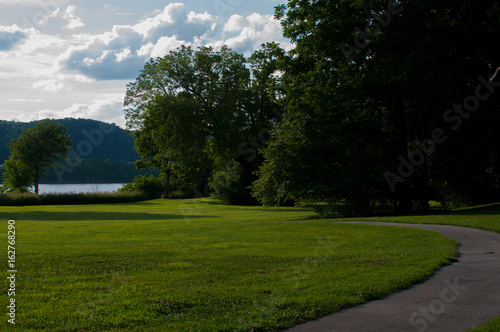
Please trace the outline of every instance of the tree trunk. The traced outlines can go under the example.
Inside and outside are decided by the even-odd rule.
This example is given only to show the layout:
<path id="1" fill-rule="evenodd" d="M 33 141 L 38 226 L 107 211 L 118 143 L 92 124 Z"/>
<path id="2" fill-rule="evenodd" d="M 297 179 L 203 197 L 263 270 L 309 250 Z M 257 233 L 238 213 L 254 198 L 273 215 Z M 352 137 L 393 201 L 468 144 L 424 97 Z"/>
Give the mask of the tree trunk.
<path id="1" fill-rule="evenodd" d="M 172 172 L 168 171 L 166 173 L 166 182 L 164 196 L 165 199 L 170 199 L 170 183 L 171 173 Z"/>
<path id="2" fill-rule="evenodd" d="M 40 176 L 39 172 L 40 174 L 38 167 L 36 167 L 35 172 L 36 176 L 35 181 L 35 194 L 38 195 L 39 195 L 39 180 Z"/>
<path id="3" fill-rule="evenodd" d="M 397 130 L 396 139 L 397 152 L 404 158 L 408 158 L 408 133 L 404 100 L 401 92 L 396 94 L 394 102 L 394 125 Z M 395 193 L 397 198 L 398 203 L 396 212 L 399 214 L 408 214 L 412 212 L 411 176 L 407 178 L 406 177 L 404 182 L 398 185 L 398 187 Z"/>

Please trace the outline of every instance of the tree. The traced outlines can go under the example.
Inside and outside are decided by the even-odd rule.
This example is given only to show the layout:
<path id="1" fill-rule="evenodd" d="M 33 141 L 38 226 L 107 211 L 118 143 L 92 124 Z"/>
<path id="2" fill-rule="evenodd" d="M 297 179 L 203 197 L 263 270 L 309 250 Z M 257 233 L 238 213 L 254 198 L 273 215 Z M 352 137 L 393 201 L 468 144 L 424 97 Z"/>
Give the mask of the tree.
<path id="1" fill-rule="evenodd" d="M 493 41 L 500 37 L 499 6 L 496 1 L 463 0 L 459 1 L 364 1 L 352 2 L 329 0 L 325 1 L 291 1 L 277 8 L 276 15 L 282 22 L 284 33 L 296 46 L 282 68 L 287 116 L 273 133 L 275 140 L 264 152 L 266 160 L 258 173 L 260 178 L 254 185 L 255 196 L 262 202 L 273 204 L 289 199 L 329 202 L 333 207 L 338 203 L 351 205 L 351 211 L 367 211 L 381 203 L 392 204 L 400 213 L 407 213 L 419 200 L 424 210 L 429 199 L 443 199 L 455 195 L 468 195 L 498 186 L 498 181 L 485 187 L 485 183 L 499 174 L 498 161 L 499 151 L 495 130 L 500 120 L 498 109 L 494 103 L 498 96 L 492 96 L 481 104 L 481 114 L 470 120 L 458 133 L 443 116 L 450 107 L 474 93 L 479 75 L 486 76 L 498 67 L 499 51 Z M 424 139 L 431 138 L 434 129 L 443 129 L 447 141 L 423 146 Z M 394 174 L 391 187 L 385 174 Z M 397 168 L 407 170 L 404 175 Z M 479 131 L 487 137 L 480 138 Z"/>
<path id="2" fill-rule="evenodd" d="M 265 81 L 251 78 L 267 61 L 264 57 L 255 61 L 252 72 L 247 65 L 247 61 L 242 55 L 232 51 L 224 46 L 218 52 L 212 48 L 202 47 L 195 51 L 189 47 L 183 46 L 164 57 L 152 60 L 146 64 L 137 80 L 129 84 L 125 100 L 127 126 L 135 132 L 136 148 L 145 164 L 158 166 L 168 180 L 172 176 L 187 176 L 205 173 L 205 181 L 208 181 L 207 166 L 212 173 L 210 184 L 215 193 L 229 201 L 241 203 L 251 199 L 250 191 L 246 188 L 251 184 L 252 174 L 256 169 L 254 153 L 248 147 L 241 145 L 262 130 L 274 126 L 276 116 L 270 94 L 259 94 L 265 90 Z M 245 154 L 249 152 L 253 158 Z"/>
<path id="3" fill-rule="evenodd" d="M 4 168 L 4 187 L 11 191 L 28 192 L 33 182 L 33 178 L 32 169 L 30 169 L 28 165 L 18 160 L 10 158 L 5 161 Z"/>
<path id="4" fill-rule="evenodd" d="M 202 186 L 201 182 L 206 181 L 210 168 L 210 164 L 207 159 L 205 130 L 200 125 L 199 119 L 195 116 L 196 107 L 188 97 L 184 94 L 175 95 L 157 96 L 146 106 L 142 125 L 142 129 L 135 131 L 135 147 L 142 160 L 136 163 L 139 168 L 150 167 L 157 167 L 164 177 L 165 182 L 164 197 L 169 199 L 171 190 L 171 182 L 174 176 L 177 180 L 177 185 L 182 186 L 186 182 L 192 185 L 191 189 Z"/>
<path id="5" fill-rule="evenodd" d="M 5 172 L 4 176 L 6 184 L 9 188 L 16 189 L 21 189 L 33 185 L 35 186 L 35 193 L 39 194 L 39 181 L 44 172 L 57 161 L 66 158 L 66 156 L 72 149 L 72 143 L 66 133 L 66 128 L 47 119 L 37 123 L 34 128 L 23 130 L 20 136 L 16 139 L 12 139 L 8 146 L 11 154 L 5 165 Z"/>

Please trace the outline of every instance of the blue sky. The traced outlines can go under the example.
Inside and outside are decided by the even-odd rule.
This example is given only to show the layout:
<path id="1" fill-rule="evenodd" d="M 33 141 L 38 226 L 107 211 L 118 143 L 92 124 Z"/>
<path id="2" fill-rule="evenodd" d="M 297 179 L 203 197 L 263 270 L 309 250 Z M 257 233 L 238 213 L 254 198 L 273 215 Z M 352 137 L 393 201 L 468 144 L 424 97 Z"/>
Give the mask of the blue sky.
<path id="1" fill-rule="evenodd" d="M 160 57 L 182 45 L 219 47 L 225 44 L 234 50 L 248 56 L 263 43 L 276 40 L 287 50 L 291 46 L 282 36 L 280 25 L 274 18 L 274 7 L 287 1 L 283 0 L 221 0 L 172 2 L 155 0 L 104 1 L 90 0 L 0 0 L 0 120 L 28 121 L 46 118 L 90 118 L 124 125 L 123 102 L 127 84 L 135 79 L 146 61 L 152 57 Z"/>

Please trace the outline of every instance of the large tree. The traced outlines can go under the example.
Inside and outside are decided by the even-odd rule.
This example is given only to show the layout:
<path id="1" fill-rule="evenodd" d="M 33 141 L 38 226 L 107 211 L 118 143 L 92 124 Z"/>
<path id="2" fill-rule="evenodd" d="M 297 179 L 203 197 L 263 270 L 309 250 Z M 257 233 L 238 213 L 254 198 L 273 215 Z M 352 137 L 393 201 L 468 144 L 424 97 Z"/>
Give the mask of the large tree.
<path id="1" fill-rule="evenodd" d="M 53 165 L 59 160 L 66 158 L 68 153 L 72 150 L 72 141 L 67 137 L 66 129 L 63 125 L 55 123 L 47 119 L 39 122 L 32 128 L 23 130 L 20 136 L 16 139 L 12 139 L 8 146 L 11 154 L 5 165 L 5 172 L 4 176 L 6 187 L 13 189 L 21 189 L 34 185 L 36 194 L 39 194 L 39 180 L 46 170 Z"/>
<path id="2" fill-rule="evenodd" d="M 206 166 L 212 166 L 211 187 L 216 193 L 233 202 L 243 202 L 251 198 L 248 188 L 251 182 L 252 175 L 258 165 L 255 164 L 256 153 L 252 154 L 244 143 L 262 130 L 274 126 L 275 112 L 275 104 L 272 93 L 261 94 L 268 82 L 253 78 L 252 74 L 273 68 L 265 65 L 274 59 L 262 55 L 252 60 L 252 71 L 249 67 L 247 61 L 242 55 L 223 47 L 218 51 L 204 47 L 194 50 L 189 47 L 183 46 L 164 57 L 152 60 L 146 64 L 137 80 L 129 84 L 125 101 L 127 124 L 129 128 L 135 132 L 137 149 L 145 162 L 159 167 L 168 179 L 173 174 L 197 174 L 186 170 L 191 169 L 204 170 Z M 251 159 L 247 154 L 255 157 Z"/>
<path id="3" fill-rule="evenodd" d="M 500 8 L 497 1 L 462 0 L 458 1 L 350 1 L 328 0 L 324 1 L 291 1 L 277 8 L 277 16 L 282 22 L 284 33 L 296 46 L 285 63 L 283 80 L 287 112 L 285 120 L 274 132 L 275 140 L 265 152 L 266 160 L 259 173 L 260 178 L 254 186 L 255 195 L 261 201 L 272 205 L 288 199 L 350 204 L 353 210 L 361 211 L 383 202 L 392 202 L 399 211 L 408 212 L 415 201 L 427 202 L 430 198 L 446 200 L 458 195 L 472 197 L 483 189 L 498 187 L 498 181 L 485 187 L 486 183 L 500 173 L 498 167 L 499 146 L 494 128 L 499 125 L 498 97 L 491 93 L 480 105 L 481 112 L 472 115 L 463 112 L 455 119 L 460 110 L 453 107 L 475 93 L 480 74 L 486 78 L 499 66 L 500 53 L 495 41 L 500 38 Z M 467 122 L 458 132 L 458 121 Z M 487 137 L 478 137 L 480 131 Z M 434 144 L 425 139 L 434 139 Z"/>

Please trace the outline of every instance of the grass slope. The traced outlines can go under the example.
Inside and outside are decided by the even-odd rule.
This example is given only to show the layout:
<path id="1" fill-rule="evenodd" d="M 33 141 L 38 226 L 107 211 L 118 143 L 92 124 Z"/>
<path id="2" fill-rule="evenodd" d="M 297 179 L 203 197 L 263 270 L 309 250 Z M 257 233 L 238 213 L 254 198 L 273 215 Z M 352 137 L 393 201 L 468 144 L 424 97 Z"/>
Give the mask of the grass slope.
<path id="1" fill-rule="evenodd" d="M 82 330 L 117 331 L 274 331 L 391 293 L 426 279 L 441 265 L 447 263 L 456 255 L 457 243 L 436 233 L 415 229 L 339 224 L 308 218 L 314 213 L 308 209 L 245 207 L 225 206 L 211 199 L 171 201 L 160 200 L 116 205 L 0 207 L 0 216 L 5 226 L 0 228 L 0 246 L 6 248 L 7 220 L 16 219 L 16 260 L 18 272 L 16 281 L 17 327 L 24 331 L 78 331 Z M 3 286 L 0 307 L 6 308 L 9 299 Z M 8 331 L 6 315 L 0 327 Z M 7 269 L 4 255 L 3 270 Z"/>

